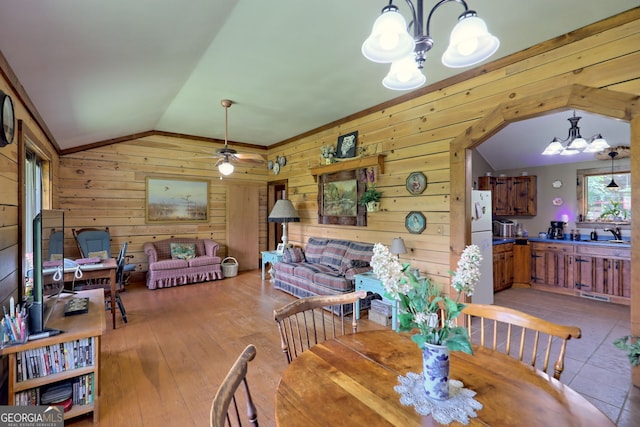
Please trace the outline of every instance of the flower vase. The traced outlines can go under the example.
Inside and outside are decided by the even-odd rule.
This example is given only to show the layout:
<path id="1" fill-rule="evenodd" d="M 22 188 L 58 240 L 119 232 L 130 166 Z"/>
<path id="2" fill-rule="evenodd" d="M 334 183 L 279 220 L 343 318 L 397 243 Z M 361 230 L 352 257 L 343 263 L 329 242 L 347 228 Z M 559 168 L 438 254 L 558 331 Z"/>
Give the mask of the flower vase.
<path id="1" fill-rule="evenodd" d="M 373 202 L 368 202 L 366 203 L 367 211 L 370 212 L 376 212 L 380 210 L 380 202 L 376 202 L 372 201 Z"/>
<path id="2" fill-rule="evenodd" d="M 448 384 L 449 374 L 449 350 L 446 345 L 444 346 L 426 343 L 423 352 L 423 366 L 424 388 L 428 398 L 441 401 L 449 399 L 449 388 Z"/>

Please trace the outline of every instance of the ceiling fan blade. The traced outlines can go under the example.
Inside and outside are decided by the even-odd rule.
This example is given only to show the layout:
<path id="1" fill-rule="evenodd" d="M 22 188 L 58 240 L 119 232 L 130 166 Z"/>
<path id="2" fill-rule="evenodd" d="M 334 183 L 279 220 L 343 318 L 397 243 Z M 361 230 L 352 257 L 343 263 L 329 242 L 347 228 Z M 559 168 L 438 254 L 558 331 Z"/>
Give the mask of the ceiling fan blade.
<path id="1" fill-rule="evenodd" d="M 249 163 L 259 164 L 263 164 L 265 161 L 264 157 L 262 155 L 254 153 L 236 153 L 232 156 L 239 161 Z"/>

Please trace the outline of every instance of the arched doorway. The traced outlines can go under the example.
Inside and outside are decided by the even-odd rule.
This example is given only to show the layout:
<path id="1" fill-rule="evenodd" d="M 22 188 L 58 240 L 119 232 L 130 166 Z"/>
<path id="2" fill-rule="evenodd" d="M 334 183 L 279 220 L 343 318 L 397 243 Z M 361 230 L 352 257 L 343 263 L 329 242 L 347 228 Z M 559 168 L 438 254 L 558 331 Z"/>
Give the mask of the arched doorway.
<path id="1" fill-rule="evenodd" d="M 450 155 L 451 179 L 451 223 L 465 226 L 451 227 L 451 267 L 454 271 L 462 249 L 471 241 L 470 222 L 467 220 L 471 215 L 469 202 L 472 188 L 471 165 L 471 151 L 487 139 L 510 123 L 535 117 L 551 112 L 574 108 L 630 122 L 631 128 L 631 170 L 640 170 L 640 158 L 637 154 L 640 141 L 640 99 L 636 95 L 577 85 L 571 85 L 563 88 L 551 90 L 545 93 L 500 105 L 486 116 L 452 141 Z M 631 330 L 634 335 L 640 335 L 640 280 L 632 280 L 631 303 Z M 640 237 L 640 222 L 636 222 L 632 225 L 631 236 L 632 243 L 631 254 L 631 278 L 640 277 L 640 252 L 636 243 Z M 632 177 L 632 197 L 636 200 L 640 200 L 640 174 L 636 173 Z M 640 367 L 633 370 L 633 383 L 640 387 Z M 640 213 L 639 202 L 632 205 L 632 215 L 637 218 Z"/>

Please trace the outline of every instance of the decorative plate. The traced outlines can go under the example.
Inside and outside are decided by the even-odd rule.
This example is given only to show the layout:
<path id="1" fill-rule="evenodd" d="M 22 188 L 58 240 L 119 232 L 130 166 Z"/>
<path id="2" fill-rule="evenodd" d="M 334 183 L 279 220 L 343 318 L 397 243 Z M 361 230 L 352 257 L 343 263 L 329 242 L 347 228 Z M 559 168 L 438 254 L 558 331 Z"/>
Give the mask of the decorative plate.
<path id="1" fill-rule="evenodd" d="M 276 176 L 278 174 L 280 170 L 280 166 L 278 162 L 277 162 L 273 164 L 273 172 Z"/>
<path id="2" fill-rule="evenodd" d="M 426 219 L 422 212 L 416 211 L 412 211 L 405 217 L 405 226 L 407 230 L 411 233 L 416 234 L 421 234 L 426 228 Z"/>
<path id="3" fill-rule="evenodd" d="M 413 195 L 417 195 L 422 193 L 426 189 L 427 183 L 427 179 L 425 175 L 421 172 L 413 172 L 409 174 L 406 180 L 406 188 L 409 193 Z"/>
<path id="4" fill-rule="evenodd" d="M 285 166 L 286 164 L 286 158 L 285 156 L 281 156 L 278 158 L 278 162 L 280 166 Z"/>
<path id="5" fill-rule="evenodd" d="M 274 162 L 271 160 L 269 160 L 267 165 L 268 169 L 268 170 L 272 170 L 273 168 Z"/>
<path id="6" fill-rule="evenodd" d="M 557 189 L 562 187 L 562 181 L 560 180 L 554 180 L 552 184 L 552 187 Z"/>
<path id="7" fill-rule="evenodd" d="M 563 203 L 563 199 L 560 197 L 555 197 L 552 202 L 554 206 L 561 206 Z"/>

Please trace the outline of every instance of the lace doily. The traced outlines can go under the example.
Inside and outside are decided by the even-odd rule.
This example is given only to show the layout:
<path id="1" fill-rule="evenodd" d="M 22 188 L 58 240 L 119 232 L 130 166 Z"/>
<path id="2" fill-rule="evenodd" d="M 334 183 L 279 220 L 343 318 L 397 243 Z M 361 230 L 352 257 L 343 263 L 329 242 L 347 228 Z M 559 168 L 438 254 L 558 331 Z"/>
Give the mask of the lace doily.
<path id="1" fill-rule="evenodd" d="M 479 410 L 483 408 L 482 404 L 473 398 L 477 393 L 463 387 L 463 382 L 456 380 L 449 380 L 449 399 L 445 401 L 432 400 L 426 396 L 423 386 L 423 375 L 410 372 L 405 376 L 399 376 L 398 378 L 400 385 L 395 386 L 394 390 L 400 394 L 400 403 L 406 406 L 412 405 L 419 414 L 423 415 L 427 415 L 431 414 L 436 421 L 442 424 L 448 424 L 453 421 L 457 421 L 465 425 L 469 424 L 469 417 L 473 418 L 477 417 L 475 410 Z"/>

